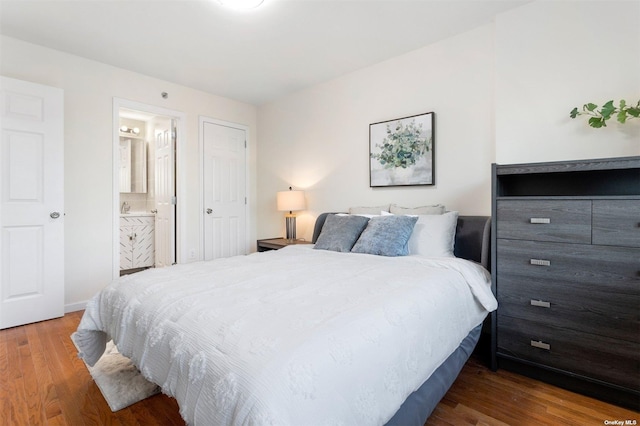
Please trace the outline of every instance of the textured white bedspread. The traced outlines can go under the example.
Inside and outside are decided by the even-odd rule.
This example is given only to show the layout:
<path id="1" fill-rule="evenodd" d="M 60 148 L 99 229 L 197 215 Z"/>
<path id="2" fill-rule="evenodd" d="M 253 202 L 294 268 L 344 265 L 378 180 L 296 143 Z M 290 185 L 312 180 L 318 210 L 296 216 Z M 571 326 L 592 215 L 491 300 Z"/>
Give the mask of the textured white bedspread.
<path id="1" fill-rule="evenodd" d="M 106 339 L 113 338 L 120 352 L 133 360 L 146 378 L 160 385 L 165 393 L 177 398 L 182 417 L 192 425 L 262 424 L 287 425 L 359 425 L 382 424 L 389 420 L 409 394 L 415 391 L 497 304 L 491 292 L 488 273 L 477 264 L 456 258 L 387 257 L 316 250 L 308 246 L 291 246 L 281 250 L 150 270 L 121 278 L 104 289 L 89 302 L 79 327 L 81 355 L 91 364 L 88 354 L 99 352 Z"/>

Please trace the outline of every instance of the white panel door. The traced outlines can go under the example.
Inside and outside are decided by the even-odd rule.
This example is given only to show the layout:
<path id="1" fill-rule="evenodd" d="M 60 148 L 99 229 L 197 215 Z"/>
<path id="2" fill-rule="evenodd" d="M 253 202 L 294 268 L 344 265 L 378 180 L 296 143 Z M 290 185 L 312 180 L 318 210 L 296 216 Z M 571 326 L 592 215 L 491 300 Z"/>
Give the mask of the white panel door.
<path id="1" fill-rule="evenodd" d="M 1 262 L 0 283 L 0 329 L 62 316 L 64 315 L 64 247 L 63 170 L 63 90 L 4 77 L 0 77 L 0 103 L 1 151 L 0 180 L 1 191 L 0 208 L 0 258 Z"/>
<path id="2" fill-rule="evenodd" d="M 246 173 L 246 134 L 245 130 L 204 121 L 202 130 L 203 134 L 203 153 L 204 229 L 204 259 L 208 260 L 247 253 L 246 240 Z"/>
<path id="3" fill-rule="evenodd" d="M 176 209 L 175 200 L 175 140 L 176 133 L 173 120 L 168 120 L 169 124 L 164 128 L 155 128 L 155 195 L 156 203 L 155 242 L 155 267 L 169 266 L 175 263 L 175 213 Z"/>

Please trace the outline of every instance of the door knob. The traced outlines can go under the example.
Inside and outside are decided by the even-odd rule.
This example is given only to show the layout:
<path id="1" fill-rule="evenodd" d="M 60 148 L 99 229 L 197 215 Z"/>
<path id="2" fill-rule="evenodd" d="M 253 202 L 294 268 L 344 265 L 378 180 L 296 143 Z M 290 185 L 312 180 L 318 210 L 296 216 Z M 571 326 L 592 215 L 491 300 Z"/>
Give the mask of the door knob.
<path id="1" fill-rule="evenodd" d="M 153 209 L 154 210 L 150 210 L 152 211 L 150 212 L 155 214 L 159 211 L 157 209 Z"/>
<path id="2" fill-rule="evenodd" d="M 206 211 L 207 214 L 212 214 L 212 212 L 213 212 L 211 208 L 207 208 Z"/>
<path id="3" fill-rule="evenodd" d="M 56 219 L 60 217 L 60 213 L 58 212 L 51 212 L 50 215 L 51 218 Z"/>

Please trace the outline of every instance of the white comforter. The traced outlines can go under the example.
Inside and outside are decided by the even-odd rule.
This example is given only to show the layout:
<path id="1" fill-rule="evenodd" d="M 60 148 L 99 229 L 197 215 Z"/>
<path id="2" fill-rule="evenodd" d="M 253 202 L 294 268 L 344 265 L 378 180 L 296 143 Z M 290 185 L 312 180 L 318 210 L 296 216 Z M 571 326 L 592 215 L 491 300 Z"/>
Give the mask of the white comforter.
<path id="1" fill-rule="evenodd" d="M 182 417 L 192 425 L 262 424 L 287 425 L 355 425 L 382 424 L 389 420 L 409 394 L 415 391 L 497 304 L 489 288 L 489 276 L 481 266 L 457 258 L 388 257 L 314 250 L 307 246 L 290 246 L 282 250 L 151 270 L 118 279 L 90 300 L 78 329 L 80 349 L 89 363 L 96 362 L 85 354 L 100 354 L 105 338 L 113 338 L 120 352 L 132 359 L 146 378 L 160 385 L 164 392 L 177 399 Z"/>

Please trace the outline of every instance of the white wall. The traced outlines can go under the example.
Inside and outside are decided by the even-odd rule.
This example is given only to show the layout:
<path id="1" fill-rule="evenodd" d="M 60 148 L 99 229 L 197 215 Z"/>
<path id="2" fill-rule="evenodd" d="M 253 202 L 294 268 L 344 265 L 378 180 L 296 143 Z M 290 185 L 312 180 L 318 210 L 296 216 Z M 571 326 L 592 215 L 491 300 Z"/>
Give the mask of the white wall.
<path id="1" fill-rule="evenodd" d="M 486 26 L 328 82 L 259 108 L 258 187 L 258 236 L 265 237 L 284 235 L 284 214 L 275 210 L 275 193 L 290 186 L 306 190 L 308 209 L 298 217 L 298 236 L 311 239 L 314 218 L 323 211 L 343 211 L 351 206 L 382 204 L 392 202 L 406 206 L 443 203 L 449 208 L 472 214 L 488 213 L 490 207 L 490 164 L 493 158 L 493 26 Z M 369 188 L 369 124 L 431 111 L 435 111 L 435 186 Z"/>
<path id="2" fill-rule="evenodd" d="M 589 127 L 585 117 L 569 118 L 571 108 L 591 102 L 601 105 L 611 99 L 636 103 L 640 98 L 640 1 L 538 1 L 500 15 L 496 21 L 496 160 L 500 163 L 513 163 L 627 156 L 640 154 L 640 118 L 621 125 L 612 118 L 606 128 L 596 129 Z"/>
<path id="3" fill-rule="evenodd" d="M 308 209 L 298 218 L 298 236 L 311 238 L 314 217 L 322 211 L 342 211 L 354 205 L 376 205 L 388 202 L 414 206 L 439 202 L 464 214 L 490 214 L 490 166 L 492 162 L 513 163 L 640 155 L 640 120 L 634 119 L 623 126 L 613 122 L 605 129 L 591 129 L 583 117 L 572 121 L 568 114 L 574 106 L 623 98 L 636 103 L 640 98 L 640 1 L 538 1 L 499 15 L 495 22 L 303 91 L 259 108 L 258 201 L 258 237 L 284 235 L 283 213 L 275 211 L 275 192 L 291 186 L 306 190 Z M 368 124 L 430 111 L 436 112 L 436 186 L 372 189 L 368 185 Z"/>
<path id="4" fill-rule="evenodd" d="M 6 37 L 0 37 L 0 75 L 57 87 L 64 89 L 65 141 L 65 302 L 68 310 L 78 308 L 111 280 L 113 260 L 113 190 L 112 185 L 113 159 L 113 97 L 121 98 L 182 112 L 186 115 L 185 173 L 188 184 L 185 200 L 178 201 L 187 205 L 186 232 L 187 250 L 199 251 L 199 215 L 200 211 L 199 186 L 198 116 L 202 115 L 249 126 L 249 140 L 250 200 L 255 199 L 256 135 L 256 108 L 250 105 L 216 96 L 50 49 Z M 255 240 L 255 204 L 251 204 L 249 223 L 251 240 Z M 169 93 L 168 100 L 161 97 L 162 91 Z"/>
<path id="5" fill-rule="evenodd" d="M 88 299 L 112 279 L 112 104 L 114 96 L 183 112 L 187 116 L 186 173 L 190 184 L 186 192 L 188 249 L 199 250 L 198 114 L 249 126 L 250 211 L 250 238 L 284 235 L 284 214 L 275 210 L 275 193 L 290 186 L 306 190 L 308 209 L 299 216 L 298 235 L 310 239 L 314 217 L 322 211 L 343 210 L 351 206 L 393 202 L 408 206 L 442 203 L 465 214 L 490 214 L 490 162 L 507 163 L 640 155 L 640 120 L 599 130 L 587 127 L 584 120 L 570 120 L 567 115 L 573 106 L 622 98 L 637 101 L 640 95 L 640 3 L 625 1 L 538 1 L 498 16 L 495 22 L 311 88 L 259 108 L 230 100 L 6 37 L 0 37 L 0 74 L 65 89 L 65 209 L 66 303 L 71 307 Z M 435 157 L 435 186 L 396 188 L 368 188 L 368 124 L 431 111 L 436 113 Z M 167 100 L 160 98 L 163 91 L 170 93 Z"/>

